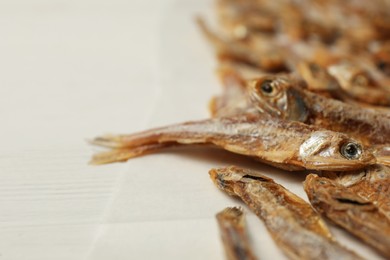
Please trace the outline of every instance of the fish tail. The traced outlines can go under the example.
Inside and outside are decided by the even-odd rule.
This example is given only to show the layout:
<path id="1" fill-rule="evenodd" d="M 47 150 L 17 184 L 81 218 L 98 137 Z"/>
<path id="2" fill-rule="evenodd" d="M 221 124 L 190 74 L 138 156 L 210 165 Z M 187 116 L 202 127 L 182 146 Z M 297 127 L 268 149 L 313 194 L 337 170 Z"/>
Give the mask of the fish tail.
<path id="1" fill-rule="evenodd" d="M 239 72 L 233 66 L 226 62 L 221 64 L 218 68 L 216 72 L 219 77 L 222 84 L 225 88 L 234 88 L 245 89 L 246 83 L 245 79 L 243 78 Z"/>
<path id="2" fill-rule="evenodd" d="M 203 144 L 209 142 L 210 135 L 211 134 L 202 130 L 206 127 L 210 128 L 210 125 L 214 125 L 212 120 L 203 120 L 199 121 L 190 122 L 162 127 L 149 130 L 133 134 L 125 135 L 106 135 L 97 137 L 89 141 L 92 144 L 113 149 L 110 151 L 97 154 L 92 158 L 91 164 L 102 164 L 114 162 L 125 161 L 131 158 L 154 152 L 163 148 L 181 144 Z"/>
<path id="3" fill-rule="evenodd" d="M 203 18 L 198 16 L 197 18 L 196 16 L 196 22 L 200 30 L 204 36 L 208 41 L 214 48 L 216 53 L 219 60 L 230 60 L 232 59 L 232 55 L 235 56 L 232 53 L 231 48 L 224 38 L 218 35 L 211 30 Z"/>
<path id="4" fill-rule="evenodd" d="M 92 158 L 89 164 L 94 165 L 99 165 L 111 163 L 116 162 L 124 162 L 132 158 L 137 157 L 155 152 L 169 146 L 173 146 L 173 144 L 164 143 L 166 144 L 155 144 L 142 146 L 134 148 L 120 149 L 115 149 L 107 152 L 103 152 L 95 154 Z"/>
<path id="5" fill-rule="evenodd" d="M 196 22 L 199 28 L 208 41 L 215 46 L 217 46 L 221 44 L 222 40 L 214 33 L 211 30 L 202 17 L 198 16 L 196 18 Z"/>
<path id="6" fill-rule="evenodd" d="M 115 149 L 130 148 L 135 148 L 143 146 L 161 143 L 173 142 L 182 143 L 180 142 L 200 143 L 204 142 L 202 137 L 206 134 L 201 131 L 202 127 L 206 127 L 212 123 L 210 120 L 203 120 L 201 121 L 196 121 L 156 128 L 132 134 L 124 135 L 105 135 L 97 137 L 89 141 L 92 144 Z"/>

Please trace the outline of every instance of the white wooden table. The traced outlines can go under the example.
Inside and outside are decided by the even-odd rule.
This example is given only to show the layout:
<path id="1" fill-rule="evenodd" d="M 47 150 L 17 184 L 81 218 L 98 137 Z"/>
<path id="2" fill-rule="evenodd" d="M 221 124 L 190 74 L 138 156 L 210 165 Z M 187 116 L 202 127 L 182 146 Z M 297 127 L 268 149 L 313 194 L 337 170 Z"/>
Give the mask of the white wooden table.
<path id="1" fill-rule="evenodd" d="M 195 26 L 193 17 L 199 13 L 211 16 L 213 1 L 125 0 L 1 0 L 0 5 L 0 260 L 40 259 L 224 259 L 214 214 L 225 207 L 242 204 L 219 191 L 212 184 L 207 173 L 210 168 L 235 164 L 259 169 L 294 192 L 306 199 L 300 183 L 305 179 L 303 174 L 286 173 L 219 150 L 200 148 L 191 149 L 183 148 L 135 159 L 125 163 L 97 167 L 88 165 L 89 158 L 98 149 L 88 145 L 85 140 L 104 133 L 129 133 L 155 126 L 208 117 L 207 101 L 221 89 L 213 73 L 215 66 L 213 53 Z M 254 215 L 248 212 L 248 220 L 257 253 L 262 259 L 284 259 L 270 238 L 263 225 Z M 334 230 L 336 236 L 350 247 L 372 259 L 379 258 L 376 254 L 342 231 Z"/>

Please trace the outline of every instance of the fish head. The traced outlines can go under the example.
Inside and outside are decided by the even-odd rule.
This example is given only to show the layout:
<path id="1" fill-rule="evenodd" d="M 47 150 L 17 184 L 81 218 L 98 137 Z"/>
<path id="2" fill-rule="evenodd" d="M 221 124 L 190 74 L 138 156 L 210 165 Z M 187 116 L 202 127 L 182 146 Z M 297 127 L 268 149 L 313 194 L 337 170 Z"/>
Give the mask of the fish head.
<path id="1" fill-rule="evenodd" d="M 241 185 L 254 181 L 258 181 L 271 183 L 275 182 L 273 180 L 255 171 L 248 169 L 241 168 L 234 166 L 228 166 L 230 167 L 215 168 L 210 170 L 209 173 L 210 177 L 217 187 L 230 195 L 236 195 L 236 189 Z"/>
<path id="2" fill-rule="evenodd" d="M 265 76 L 254 80 L 248 81 L 247 86 L 252 103 L 261 112 L 269 114 L 274 117 L 277 117 L 282 119 L 305 122 L 309 114 L 308 110 L 301 92 L 293 86 L 294 82 L 286 77 L 278 76 Z"/>
<path id="3" fill-rule="evenodd" d="M 365 210 L 370 211 L 376 208 L 373 203 L 369 201 L 365 198 L 358 195 L 337 181 L 324 177 L 320 177 L 314 174 L 309 174 L 306 178 L 303 184 L 304 185 L 304 189 L 307 194 L 310 201 L 313 206 L 322 213 L 330 204 L 334 211 L 339 211 L 343 212 L 346 210 L 354 209 Z M 323 206 L 316 207 L 320 205 Z"/>
<path id="4" fill-rule="evenodd" d="M 243 176 L 240 172 L 236 170 L 234 166 L 230 166 L 232 167 L 219 168 L 211 169 L 209 172 L 210 177 L 217 187 L 230 195 L 235 195 L 234 188 L 237 183 L 237 182 L 241 180 Z"/>
<path id="5" fill-rule="evenodd" d="M 361 168 L 368 165 L 374 164 L 376 161 L 374 155 L 359 142 L 350 138 L 344 134 L 325 130 L 312 132 L 311 136 L 302 143 L 299 148 L 299 157 L 304 164 L 305 168 L 309 169 L 333 171 L 347 171 Z"/>
<path id="6" fill-rule="evenodd" d="M 359 88 L 365 89 L 366 88 L 378 88 L 377 84 L 373 78 L 369 75 L 367 71 L 360 67 L 347 61 L 343 61 L 336 64 L 331 65 L 328 69 L 329 73 L 335 77 L 343 88 L 347 90 Z"/>

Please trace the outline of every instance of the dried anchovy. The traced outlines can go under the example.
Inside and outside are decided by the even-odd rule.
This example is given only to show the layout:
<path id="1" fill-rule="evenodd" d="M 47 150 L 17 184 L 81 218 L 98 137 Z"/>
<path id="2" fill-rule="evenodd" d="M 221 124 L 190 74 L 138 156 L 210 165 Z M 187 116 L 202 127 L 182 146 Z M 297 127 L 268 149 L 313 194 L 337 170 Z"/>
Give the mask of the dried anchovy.
<path id="1" fill-rule="evenodd" d="M 246 43 L 234 39 L 224 38 L 212 32 L 201 18 L 197 18 L 197 22 L 202 32 L 213 46 L 220 60 L 224 60 L 226 59 L 240 62 L 271 72 L 287 71 L 287 65 L 283 56 L 279 51 L 279 48 L 273 44 L 273 40 L 263 36 L 262 41 L 258 41 L 250 46 Z"/>
<path id="2" fill-rule="evenodd" d="M 261 112 L 265 112 L 282 119 L 298 121 L 308 124 L 314 125 L 334 131 L 346 133 L 368 145 L 374 145 L 390 143 L 390 113 L 360 107 L 356 105 L 344 103 L 333 99 L 327 98 L 305 90 L 297 86 L 296 82 L 287 77 L 270 75 L 248 82 L 250 94 L 252 96 L 253 104 L 257 106 Z"/>
<path id="3" fill-rule="evenodd" d="M 379 211 L 386 215 L 389 220 L 390 218 L 390 169 L 388 166 L 378 165 L 373 165 L 365 168 L 361 170 L 345 172 L 323 172 L 321 177 L 325 177 L 331 179 L 337 183 L 348 189 L 348 191 L 354 193 L 359 196 L 367 200 L 372 202 L 377 207 Z"/>
<path id="4" fill-rule="evenodd" d="M 232 208 L 226 208 L 220 212 L 216 215 L 226 255 L 228 260 L 253 260 L 257 259 L 251 247 L 247 233 L 245 217 L 244 213 L 241 208 L 234 207 Z"/>
<path id="5" fill-rule="evenodd" d="M 252 115 L 248 114 L 237 117 L 219 118 L 190 122 L 168 126 L 128 135 L 113 135 L 98 137 L 91 141 L 94 144 L 119 149 L 106 153 L 97 155 L 92 159 L 92 163 L 99 164 L 120 161 L 154 151 L 159 149 L 158 145 L 162 144 L 166 146 L 180 144 L 184 145 L 195 144 L 211 144 L 232 152 L 253 157 L 263 162 L 283 169 L 292 170 L 310 169 L 343 171 L 357 169 L 375 163 L 375 157 L 359 143 L 343 134 L 325 130 L 299 123 L 280 120 L 264 115 Z M 128 150 L 128 157 L 121 156 L 119 161 L 115 159 L 118 152 L 122 155 Z M 150 151 L 147 147 L 152 146 Z M 138 153 L 133 153 L 134 149 Z"/>
<path id="6" fill-rule="evenodd" d="M 306 84 L 306 89 L 310 91 L 323 96 L 332 98 L 343 101 L 343 102 L 350 103 L 362 106 L 367 106 L 367 104 L 358 102 L 351 97 L 340 85 L 336 78 L 331 75 L 326 68 L 322 66 L 318 63 L 314 61 L 300 61 L 297 65 L 297 69 L 299 74 L 304 80 Z"/>
<path id="7" fill-rule="evenodd" d="M 337 79 L 340 85 L 352 98 L 361 102 L 367 103 L 375 105 L 390 106 L 390 92 L 385 89 L 381 84 L 372 78 L 368 72 L 354 63 L 344 61 L 332 65 L 328 67 L 328 71 L 331 75 Z"/>
<path id="8" fill-rule="evenodd" d="M 390 258 L 390 219 L 380 211 L 375 203 L 360 196 L 355 192 L 339 184 L 335 181 L 312 174 L 307 176 L 304 186 L 306 192 L 312 205 L 315 209 L 338 225 L 344 228 L 370 245 L 375 248 L 385 256 Z"/>
<path id="9" fill-rule="evenodd" d="M 294 259 L 363 259 L 355 253 L 343 247 L 335 241 L 322 219 L 306 202 L 269 178 L 256 172 L 250 170 L 238 168 L 232 167 L 213 169 L 209 171 L 211 178 L 217 187 L 231 195 L 240 197 L 251 209 L 257 216 L 263 220 L 268 230 L 277 244 L 289 258 Z"/>
<path id="10" fill-rule="evenodd" d="M 232 37 L 242 39 L 250 32 L 274 32 L 276 29 L 275 18 L 276 20 L 276 14 L 270 10 L 260 6 L 254 1 L 247 1 L 225 0 L 217 0 L 217 11 L 219 20 L 228 33 L 229 31 Z"/>

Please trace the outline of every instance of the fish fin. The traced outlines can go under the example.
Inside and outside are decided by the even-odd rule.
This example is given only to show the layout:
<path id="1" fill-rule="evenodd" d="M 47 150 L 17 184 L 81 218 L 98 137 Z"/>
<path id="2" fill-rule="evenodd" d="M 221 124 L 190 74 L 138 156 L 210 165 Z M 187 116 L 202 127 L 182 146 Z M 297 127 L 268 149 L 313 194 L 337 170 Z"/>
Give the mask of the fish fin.
<path id="1" fill-rule="evenodd" d="M 93 139 L 87 140 L 90 144 L 106 147 L 111 148 L 122 148 L 120 135 L 116 135 L 108 134 L 106 135 L 100 136 Z"/>
<path id="2" fill-rule="evenodd" d="M 234 53 L 229 45 L 228 41 L 223 37 L 217 34 L 211 30 L 203 18 L 198 16 L 197 18 L 196 16 L 196 22 L 200 30 L 204 36 L 213 47 L 214 47 L 216 55 L 219 61 L 220 60 L 232 60 L 239 59 Z"/>
<path id="3" fill-rule="evenodd" d="M 236 69 L 231 65 L 227 62 L 222 62 L 216 71 L 224 88 L 227 89 L 231 88 L 236 89 L 236 88 L 244 90 L 246 89 L 246 82 L 244 79 Z"/>
<path id="4" fill-rule="evenodd" d="M 99 165 L 111 163 L 116 162 L 124 162 L 132 158 L 152 153 L 164 148 L 169 147 L 175 145 L 171 143 L 166 143 L 162 144 L 158 144 L 146 145 L 134 148 L 120 149 L 115 149 L 107 152 L 103 152 L 95 154 L 92 158 L 89 164 L 94 165 Z"/>
<path id="5" fill-rule="evenodd" d="M 217 114 L 219 107 L 219 105 L 218 105 L 220 97 L 216 96 L 215 96 L 211 98 L 208 105 L 209 110 L 211 117 L 215 117 Z"/>
<path id="6" fill-rule="evenodd" d="M 216 46 L 220 45 L 221 41 L 221 39 L 214 33 L 211 30 L 202 17 L 198 16 L 196 18 L 196 22 L 199 28 L 203 34 L 206 38 L 208 40 L 214 45 Z"/>

